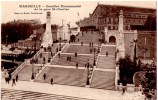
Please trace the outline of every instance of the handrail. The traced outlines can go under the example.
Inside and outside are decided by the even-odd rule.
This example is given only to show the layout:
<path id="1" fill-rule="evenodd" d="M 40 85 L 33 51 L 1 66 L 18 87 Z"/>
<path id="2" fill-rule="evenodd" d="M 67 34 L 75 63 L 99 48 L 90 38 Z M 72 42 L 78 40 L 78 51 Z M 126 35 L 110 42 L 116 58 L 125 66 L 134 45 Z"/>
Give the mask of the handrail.
<path id="1" fill-rule="evenodd" d="M 13 79 L 14 76 L 15 77 L 16 74 L 26 65 L 28 60 L 26 60 L 15 70 L 14 71 L 11 75 Z"/>
<path id="2" fill-rule="evenodd" d="M 25 60 L 16 70 L 13 70 L 15 71 L 11 74 L 13 79 L 14 76 L 15 78 L 15 76 L 20 70 L 24 68 L 25 64 L 26 66 L 28 62 L 31 62 L 29 61 L 36 57 L 41 53 L 41 49 L 30 59 Z"/>

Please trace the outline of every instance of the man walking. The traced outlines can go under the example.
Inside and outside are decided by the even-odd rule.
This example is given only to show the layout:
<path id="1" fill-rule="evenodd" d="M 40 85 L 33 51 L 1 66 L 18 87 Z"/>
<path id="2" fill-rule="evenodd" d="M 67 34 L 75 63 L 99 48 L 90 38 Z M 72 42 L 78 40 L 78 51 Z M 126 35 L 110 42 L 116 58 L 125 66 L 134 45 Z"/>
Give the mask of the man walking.
<path id="1" fill-rule="evenodd" d="M 53 85 L 53 78 L 51 78 L 51 85 Z"/>
<path id="2" fill-rule="evenodd" d="M 16 85 L 15 80 L 15 78 L 13 78 L 12 81 L 12 86 L 15 85 Z"/>
<path id="3" fill-rule="evenodd" d="M 43 78 L 45 81 L 46 77 L 46 74 L 44 73 Z"/>
<path id="4" fill-rule="evenodd" d="M 125 93 L 125 89 L 126 88 L 122 87 L 122 95 Z"/>
<path id="5" fill-rule="evenodd" d="M 78 62 L 76 62 L 76 69 L 78 69 Z"/>
<path id="6" fill-rule="evenodd" d="M 75 59 L 77 57 L 77 53 L 75 51 Z"/>
<path id="7" fill-rule="evenodd" d="M 16 83 L 18 80 L 18 74 L 16 77 Z"/>

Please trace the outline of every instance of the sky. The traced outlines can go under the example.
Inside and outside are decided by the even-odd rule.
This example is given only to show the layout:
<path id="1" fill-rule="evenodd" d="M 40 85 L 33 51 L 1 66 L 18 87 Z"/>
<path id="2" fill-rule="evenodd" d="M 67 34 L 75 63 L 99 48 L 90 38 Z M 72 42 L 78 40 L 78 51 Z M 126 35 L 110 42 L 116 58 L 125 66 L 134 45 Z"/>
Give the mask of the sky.
<path id="1" fill-rule="evenodd" d="M 121 5 L 138 7 L 153 8 L 157 9 L 156 8 L 156 1 L 37 1 L 29 1 L 27 2 L 23 1 L 19 2 L 15 1 L 2 1 L 1 4 L 1 22 L 3 23 L 7 23 L 5 22 L 21 19 L 40 19 L 41 23 L 45 23 L 46 21 L 46 12 L 47 12 L 49 8 L 51 12 L 51 23 L 54 24 L 62 25 L 62 19 L 64 20 L 63 23 L 66 24 L 70 22 L 71 27 L 75 27 L 76 26 L 75 22 L 78 20 L 82 19 L 89 16 L 89 13 L 93 13 L 93 12 L 99 2 L 99 4 L 116 5 Z M 52 7 L 46 7 L 46 5 L 50 6 L 54 6 L 67 5 L 74 6 L 78 5 L 80 7 L 69 7 L 69 10 L 53 10 L 52 11 Z M 39 5 L 43 6 L 41 8 L 42 10 L 35 11 L 34 8 L 23 7 L 19 7 L 19 5 Z M 14 14 L 17 13 L 25 13 L 37 12 L 42 14 Z M 47 9 L 45 12 L 44 9 Z M 57 8 L 56 6 L 55 8 Z"/>

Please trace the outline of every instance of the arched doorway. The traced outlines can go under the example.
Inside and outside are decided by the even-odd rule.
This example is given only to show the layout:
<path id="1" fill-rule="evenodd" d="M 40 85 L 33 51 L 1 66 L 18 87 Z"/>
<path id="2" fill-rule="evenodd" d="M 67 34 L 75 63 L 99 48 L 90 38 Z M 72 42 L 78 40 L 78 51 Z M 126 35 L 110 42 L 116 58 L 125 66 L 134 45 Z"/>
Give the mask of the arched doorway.
<path id="1" fill-rule="evenodd" d="M 109 42 L 112 43 L 116 43 L 116 38 L 114 36 L 110 36 L 109 38 Z"/>
<path id="2" fill-rule="evenodd" d="M 70 40 L 71 42 L 75 42 L 76 36 L 75 35 L 71 35 L 70 38 Z"/>

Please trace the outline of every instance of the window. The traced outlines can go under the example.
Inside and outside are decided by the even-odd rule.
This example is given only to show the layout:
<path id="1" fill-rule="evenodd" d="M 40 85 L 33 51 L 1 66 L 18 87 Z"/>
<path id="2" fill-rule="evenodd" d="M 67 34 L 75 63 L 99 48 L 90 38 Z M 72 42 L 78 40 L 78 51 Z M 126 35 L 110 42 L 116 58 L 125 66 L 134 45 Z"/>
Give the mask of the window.
<path id="1" fill-rule="evenodd" d="M 111 30 L 110 27 L 111 26 L 108 26 L 108 30 Z"/>
<path id="2" fill-rule="evenodd" d="M 115 30 L 115 26 L 113 26 L 114 31 Z"/>

